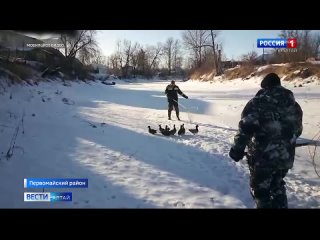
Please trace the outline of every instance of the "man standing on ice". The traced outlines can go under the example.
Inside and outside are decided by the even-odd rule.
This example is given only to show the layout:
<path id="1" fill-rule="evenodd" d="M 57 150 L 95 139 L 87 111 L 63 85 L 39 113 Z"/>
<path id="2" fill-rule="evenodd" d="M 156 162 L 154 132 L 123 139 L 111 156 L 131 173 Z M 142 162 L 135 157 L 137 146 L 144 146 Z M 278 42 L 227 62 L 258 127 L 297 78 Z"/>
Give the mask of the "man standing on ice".
<path id="1" fill-rule="evenodd" d="M 188 95 L 187 97 L 180 89 L 176 84 L 175 86 L 175 81 L 172 80 L 170 84 L 166 87 L 165 94 L 167 95 L 168 105 L 168 119 L 171 120 L 171 113 L 174 107 L 176 114 L 178 120 L 180 121 L 179 115 L 178 98 L 178 94 L 179 94 L 185 98 L 188 99 Z"/>
<path id="2" fill-rule="evenodd" d="M 228 155 L 237 162 L 243 158 L 245 154 L 245 148 L 248 147 L 247 157 L 250 173 L 250 181 L 251 193 L 255 201 L 258 208 L 288 208 L 284 177 L 293 166 L 295 153 L 295 147 L 296 139 L 301 135 L 303 127 L 302 122 L 303 113 L 299 105 L 296 101 L 291 91 L 281 86 L 280 78 L 274 73 L 270 73 L 262 80 L 261 85 L 262 89 L 258 91 L 255 97 L 249 101 L 243 110 L 239 124 L 239 129 L 234 139 L 234 143 Z"/>

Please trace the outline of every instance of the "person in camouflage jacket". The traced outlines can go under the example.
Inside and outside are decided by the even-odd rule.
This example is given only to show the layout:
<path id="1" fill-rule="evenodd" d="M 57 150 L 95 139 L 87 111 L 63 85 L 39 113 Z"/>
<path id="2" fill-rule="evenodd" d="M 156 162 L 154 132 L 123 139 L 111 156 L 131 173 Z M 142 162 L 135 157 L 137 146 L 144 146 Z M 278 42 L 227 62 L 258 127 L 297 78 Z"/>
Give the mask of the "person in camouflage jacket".
<path id="1" fill-rule="evenodd" d="M 250 172 L 250 181 L 251 193 L 255 201 L 258 208 L 288 208 L 284 177 L 293 166 L 295 153 L 295 147 L 296 139 L 302 134 L 302 121 L 303 113 L 301 108 L 296 101 L 291 91 L 281 86 L 280 78 L 274 73 L 270 73 L 262 80 L 261 85 L 262 89 L 258 91 L 255 97 L 248 102 L 242 112 L 239 124 L 239 129 L 234 139 L 234 143 L 230 149 L 229 156 L 237 162 L 243 158 L 245 154 L 245 147 L 249 148 L 246 154 Z"/>

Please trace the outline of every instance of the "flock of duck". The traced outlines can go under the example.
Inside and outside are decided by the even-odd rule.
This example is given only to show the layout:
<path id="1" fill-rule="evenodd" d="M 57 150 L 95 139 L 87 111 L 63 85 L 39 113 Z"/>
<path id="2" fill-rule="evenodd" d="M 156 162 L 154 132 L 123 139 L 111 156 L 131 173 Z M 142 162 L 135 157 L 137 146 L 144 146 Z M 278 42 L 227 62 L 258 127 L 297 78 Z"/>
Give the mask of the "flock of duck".
<path id="1" fill-rule="evenodd" d="M 162 128 L 160 124 L 159 126 L 159 130 L 162 135 L 167 136 L 171 136 L 176 134 L 177 132 L 177 130 L 174 124 L 173 130 L 172 128 L 171 130 L 166 124 L 165 128 Z M 184 135 L 186 131 L 185 127 L 184 129 L 184 125 L 183 123 L 180 127 L 180 129 L 178 131 L 178 135 Z M 195 129 L 187 129 L 193 134 L 197 134 L 199 132 L 198 127 L 200 126 L 196 125 Z M 149 133 L 152 134 L 156 134 L 157 132 L 157 130 L 153 129 L 149 126 L 148 127 Z"/>

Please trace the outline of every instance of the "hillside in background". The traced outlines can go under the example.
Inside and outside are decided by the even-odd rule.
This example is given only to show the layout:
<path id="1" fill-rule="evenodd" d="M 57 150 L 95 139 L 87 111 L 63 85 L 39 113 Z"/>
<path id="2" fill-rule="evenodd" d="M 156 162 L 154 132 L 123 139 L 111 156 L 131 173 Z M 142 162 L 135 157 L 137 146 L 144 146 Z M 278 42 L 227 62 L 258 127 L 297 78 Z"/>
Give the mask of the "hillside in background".
<path id="1" fill-rule="evenodd" d="M 225 70 L 223 75 L 218 77 L 214 77 L 214 69 L 199 69 L 195 71 L 190 75 L 190 79 L 192 80 L 211 81 L 216 79 L 221 80 L 231 80 L 240 78 L 241 79 L 246 80 L 252 77 L 262 77 L 269 73 L 273 72 L 279 75 L 283 81 L 293 81 L 302 82 L 307 79 L 307 80 L 319 82 L 320 78 L 320 61 L 311 61 L 307 62 L 292 63 L 280 64 L 270 64 L 261 66 L 255 65 L 239 65 L 233 68 Z"/>

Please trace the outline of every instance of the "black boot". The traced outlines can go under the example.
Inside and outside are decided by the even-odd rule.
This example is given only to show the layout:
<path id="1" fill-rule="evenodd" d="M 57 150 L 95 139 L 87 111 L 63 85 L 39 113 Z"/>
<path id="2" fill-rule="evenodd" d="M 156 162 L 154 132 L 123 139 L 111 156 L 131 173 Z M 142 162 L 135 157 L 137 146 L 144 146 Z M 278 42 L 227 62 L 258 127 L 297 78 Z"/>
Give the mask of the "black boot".
<path id="1" fill-rule="evenodd" d="M 179 114 L 179 112 L 176 112 L 177 119 L 180 121 Z"/>
<path id="2" fill-rule="evenodd" d="M 168 120 L 171 120 L 171 112 L 172 111 L 168 110 Z"/>

